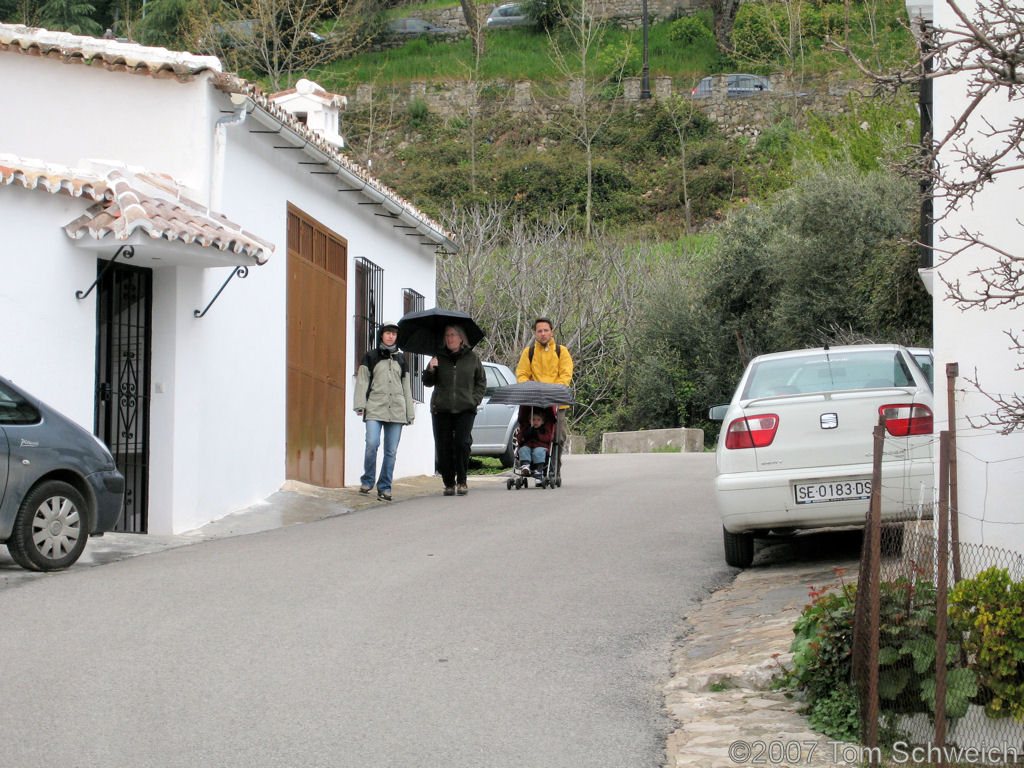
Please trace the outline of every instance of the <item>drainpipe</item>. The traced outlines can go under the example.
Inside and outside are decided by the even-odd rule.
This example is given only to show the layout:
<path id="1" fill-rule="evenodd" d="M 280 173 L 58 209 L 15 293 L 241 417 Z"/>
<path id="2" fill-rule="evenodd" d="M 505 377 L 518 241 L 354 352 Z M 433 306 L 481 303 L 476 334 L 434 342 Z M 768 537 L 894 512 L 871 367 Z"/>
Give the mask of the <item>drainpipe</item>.
<path id="1" fill-rule="evenodd" d="M 231 126 L 238 126 L 245 122 L 248 112 L 244 103 L 240 110 L 236 113 L 222 117 L 216 123 L 213 155 L 210 172 L 209 191 L 207 214 L 212 210 L 220 211 L 222 194 L 227 128 Z M 232 95 L 232 101 L 235 102 L 236 95 Z"/>

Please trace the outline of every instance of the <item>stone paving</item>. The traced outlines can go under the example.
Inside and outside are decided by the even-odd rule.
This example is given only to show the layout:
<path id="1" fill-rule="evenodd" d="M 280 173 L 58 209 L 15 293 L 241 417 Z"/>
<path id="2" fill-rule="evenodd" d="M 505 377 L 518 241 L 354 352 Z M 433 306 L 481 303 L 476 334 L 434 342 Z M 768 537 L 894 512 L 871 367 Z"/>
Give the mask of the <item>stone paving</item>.
<path id="1" fill-rule="evenodd" d="M 666 768 L 735 768 L 742 765 L 834 767 L 859 762 L 852 757 L 853 746 L 836 742 L 810 730 L 805 718 L 799 714 L 801 702 L 771 688 L 772 679 L 791 662 L 792 627 L 808 600 L 808 588 L 837 583 L 833 568 L 819 562 L 750 568 L 740 573 L 731 584 L 715 592 L 685 619 L 691 630 L 672 656 L 672 676 L 664 689 L 666 706 L 676 729 L 668 736 Z M 853 572 L 857 562 L 847 561 L 836 564 Z"/>

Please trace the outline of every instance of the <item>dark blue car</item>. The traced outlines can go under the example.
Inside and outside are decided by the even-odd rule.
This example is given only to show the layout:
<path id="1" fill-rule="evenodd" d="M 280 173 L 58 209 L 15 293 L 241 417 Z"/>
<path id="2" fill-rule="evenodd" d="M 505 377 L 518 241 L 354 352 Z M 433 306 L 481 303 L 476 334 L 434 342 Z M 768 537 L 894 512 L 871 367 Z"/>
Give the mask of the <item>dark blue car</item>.
<path id="1" fill-rule="evenodd" d="M 28 570 L 49 571 L 67 568 L 81 556 L 90 535 L 100 535 L 113 529 L 121 514 L 125 483 L 109 451 L 99 439 L 62 414 L 0 377 L 0 541 L 5 542 L 14 561 Z"/>

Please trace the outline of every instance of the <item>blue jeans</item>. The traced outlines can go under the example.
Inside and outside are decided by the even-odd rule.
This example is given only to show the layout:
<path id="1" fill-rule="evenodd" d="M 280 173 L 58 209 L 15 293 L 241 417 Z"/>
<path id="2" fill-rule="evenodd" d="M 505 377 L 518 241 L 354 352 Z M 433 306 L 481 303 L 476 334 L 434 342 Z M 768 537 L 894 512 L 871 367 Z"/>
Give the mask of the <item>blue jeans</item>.
<path id="1" fill-rule="evenodd" d="M 390 492 L 397 450 L 402 430 L 403 424 L 397 423 L 368 420 L 364 423 L 366 430 L 365 443 L 364 472 L 361 478 L 361 485 L 372 488 L 375 483 L 379 492 Z M 383 459 L 379 475 L 376 475 L 376 465 L 378 449 L 381 439 L 383 431 Z"/>
<path id="2" fill-rule="evenodd" d="M 519 448 L 519 458 L 522 463 L 543 464 L 546 462 L 547 450 L 545 447 L 535 447 L 523 446 Z"/>

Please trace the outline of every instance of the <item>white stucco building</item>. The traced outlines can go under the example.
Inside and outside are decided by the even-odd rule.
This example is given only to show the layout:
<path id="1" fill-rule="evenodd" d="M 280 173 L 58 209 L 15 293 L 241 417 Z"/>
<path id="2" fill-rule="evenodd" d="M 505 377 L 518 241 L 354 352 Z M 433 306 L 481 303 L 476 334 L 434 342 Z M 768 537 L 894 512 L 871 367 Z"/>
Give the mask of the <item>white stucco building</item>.
<path id="1" fill-rule="evenodd" d="M 216 58 L 0 24 L 0 83 L 8 109 L 0 131 L 0 323 L 4 331 L 0 372 L 106 439 L 129 481 L 124 529 L 178 534 L 265 498 L 290 478 L 332 488 L 357 482 L 362 469 L 363 427 L 351 408 L 357 361 L 378 323 L 435 304 L 435 258 L 455 246 L 440 226 L 339 153 L 337 112 L 345 101 L 307 82 L 275 99 L 221 69 Z M 395 476 L 433 473 L 433 446 L 428 409 L 419 403 L 416 423 L 404 431 Z"/>
<path id="2" fill-rule="evenodd" d="M 1024 205 L 1021 171 L 996 177 L 972 200 L 965 200 L 953 211 L 942 196 L 934 199 L 936 222 L 932 231 L 932 266 L 921 271 L 933 297 L 936 396 L 935 431 L 948 429 L 945 364 L 958 362 L 960 375 L 956 383 L 956 434 L 960 540 L 1016 550 L 1024 554 L 1024 518 L 1020 501 L 1024 493 L 1024 434 L 1003 435 L 993 426 L 980 426 L 995 409 L 993 402 L 965 379 L 976 377 L 983 391 L 1006 399 L 1021 391 L 1022 361 L 1006 332 L 1022 335 L 1022 312 L 1011 304 L 961 310 L 948 297 L 950 285 L 961 284 L 968 293 L 983 287 L 973 272 L 998 264 L 997 249 L 1020 259 L 1024 233 L 1020 211 Z M 961 167 L 957 149 L 969 140 L 978 151 L 993 147 L 1001 139 L 989 136 L 992 126 L 1006 127 L 1021 115 L 1023 91 L 1018 87 L 1015 97 L 1007 100 L 1006 88 L 997 89 L 969 116 L 964 137 L 944 146 L 939 159 L 944 172 L 956 174 Z M 934 78 L 932 115 L 934 140 L 941 142 L 969 106 L 970 74 L 962 73 Z M 911 20 L 932 24 L 936 30 L 963 28 L 963 24 L 944 0 L 907 0 Z M 955 237 L 962 230 L 976 234 L 995 249 L 974 246 L 963 251 L 964 242 Z M 971 16 L 977 11 L 977 0 L 967 0 L 957 4 Z M 1006 157 L 1005 166 L 1015 165 L 1018 158 Z"/>

